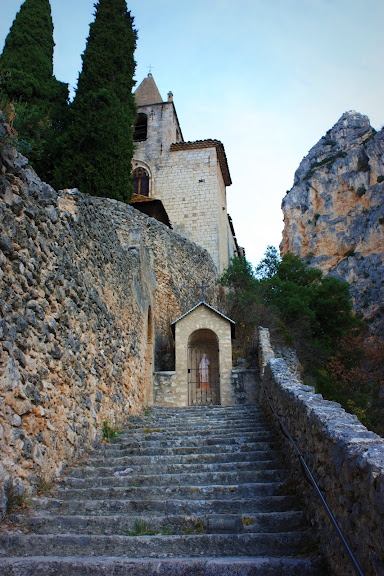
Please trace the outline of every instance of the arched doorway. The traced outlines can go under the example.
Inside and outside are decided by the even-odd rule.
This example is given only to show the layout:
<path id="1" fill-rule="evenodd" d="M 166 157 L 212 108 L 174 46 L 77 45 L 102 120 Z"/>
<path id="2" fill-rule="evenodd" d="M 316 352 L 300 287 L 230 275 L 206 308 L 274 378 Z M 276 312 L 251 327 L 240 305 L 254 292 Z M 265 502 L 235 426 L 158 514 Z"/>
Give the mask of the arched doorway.
<path id="1" fill-rule="evenodd" d="M 188 401 L 189 405 L 203 405 L 220 404 L 220 382 L 219 359 L 219 345 L 217 337 L 215 333 L 208 329 L 201 329 L 192 333 L 188 341 Z"/>

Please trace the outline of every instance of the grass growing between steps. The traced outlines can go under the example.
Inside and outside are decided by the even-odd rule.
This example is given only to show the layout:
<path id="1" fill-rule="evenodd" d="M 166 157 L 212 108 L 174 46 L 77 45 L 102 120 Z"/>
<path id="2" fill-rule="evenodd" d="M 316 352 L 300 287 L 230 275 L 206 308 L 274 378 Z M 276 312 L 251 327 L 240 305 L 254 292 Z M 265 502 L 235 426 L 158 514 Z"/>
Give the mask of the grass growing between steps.
<path id="1" fill-rule="evenodd" d="M 153 529 L 148 525 L 146 521 L 139 519 L 135 519 L 133 530 L 127 533 L 128 536 L 143 536 L 147 535 L 149 536 L 159 534 L 164 536 L 182 534 L 182 535 L 205 534 L 205 522 L 203 519 L 199 519 L 192 517 L 187 517 L 180 521 L 180 528 L 178 531 L 176 528 L 169 525 L 164 526 L 160 529 Z"/>
<path id="2" fill-rule="evenodd" d="M 150 529 L 145 521 L 138 519 L 134 521 L 134 529 L 126 534 L 130 536 L 153 535 L 158 533 L 159 532 L 151 529 Z"/>
<path id="3" fill-rule="evenodd" d="M 30 500 L 25 492 L 21 494 L 16 490 L 14 486 L 7 487 L 5 490 L 7 500 L 6 503 L 6 514 L 10 514 L 14 511 L 20 508 L 27 508 L 30 504 Z"/>
<path id="4" fill-rule="evenodd" d="M 116 438 L 119 434 L 123 433 L 120 430 L 113 428 L 109 425 L 107 421 L 104 421 L 102 427 L 103 440 L 109 441 L 111 439 Z"/>
<path id="5" fill-rule="evenodd" d="M 190 518 L 186 518 L 181 522 L 182 526 L 181 534 L 184 535 L 199 534 L 203 534 L 205 531 L 205 523 L 203 519 L 197 519 L 192 517 Z"/>

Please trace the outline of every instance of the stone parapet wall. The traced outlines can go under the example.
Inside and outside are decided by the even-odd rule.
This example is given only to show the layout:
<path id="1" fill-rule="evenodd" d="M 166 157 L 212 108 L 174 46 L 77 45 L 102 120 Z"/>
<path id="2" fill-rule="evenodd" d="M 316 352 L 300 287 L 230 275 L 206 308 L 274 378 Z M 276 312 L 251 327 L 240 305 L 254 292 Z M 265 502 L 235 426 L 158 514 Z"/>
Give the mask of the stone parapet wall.
<path id="1" fill-rule="evenodd" d="M 129 413 L 136 413 L 152 400 L 153 347 L 155 341 L 169 338 L 169 323 L 199 301 L 201 280 L 215 287 L 216 268 L 206 251 L 174 233 L 162 224 L 117 201 L 86 196 L 77 191 L 58 193 L 42 182 L 28 166 L 27 160 L 12 149 L 2 153 L 0 169 L 0 519 L 4 513 L 9 488 L 17 496 L 47 482 L 58 475 L 64 466 L 88 450 L 94 440 L 100 439 L 103 422 L 118 428 Z M 211 304 L 215 305 L 215 288 L 211 292 Z"/>
<path id="2" fill-rule="evenodd" d="M 176 371 L 161 371 L 154 373 L 154 387 L 153 404 L 156 406 L 161 406 L 176 407 L 180 406 L 180 396 L 183 397 L 183 391 L 180 391 L 176 382 Z"/>
<path id="3" fill-rule="evenodd" d="M 240 365 L 232 369 L 231 376 L 231 383 L 233 394 L 234 404 L 250 404 L 258 402 L 259 378 L 259 370 L 250 368 L 245 365 L 244 366 Z"/>
<path id="4" fill-rule="evenodd" d="M 383 576 L 384 570 L 383 512 L 384 508 L 384 440 L 364 427 L 355 416 L 347 413 L 336 403 L 324 400 L 321 395 L 315 393 L 313 387 L 307 386 L 292 375 L 283 359 L 269 357 L 260 389 L 260 401 L 270 413 L 270 409 L 263 391 L 264 387 L 278 414 L 300 449 L 344 535 L 366 576 Z M 283 438 L 286 453 L 291 462 L 293 473 L 293 482 L 306 502 L 310 521 L 316 525 L 319 530 L 321 550 L 329 560 L 333 573 L 338 576 L 347 576 L 355 573 L 313 487 L 304 480 L 297 454 L 288 440 Z M 261 357 L 271 356 L 271 350 L 266 331 L 260 339 Z"/>

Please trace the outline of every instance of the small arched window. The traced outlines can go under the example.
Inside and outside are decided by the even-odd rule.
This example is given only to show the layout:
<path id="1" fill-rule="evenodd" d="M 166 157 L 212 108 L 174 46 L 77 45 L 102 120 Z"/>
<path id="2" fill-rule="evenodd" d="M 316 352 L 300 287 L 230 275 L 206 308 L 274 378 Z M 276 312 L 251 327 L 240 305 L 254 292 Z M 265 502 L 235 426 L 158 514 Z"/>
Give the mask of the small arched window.
<path id="1" fill-rule="evenodd" d="M 147 171 L 142 167 L 138 167 L 133 171 L 132 180 L 133 190 L 134 194 L 145 196 L 149 196 L 149 176 Z"/>
<path id="2" fill-rule="evenodd" d="M 134 141 L 143 141 L 147 139 L 147 115 L 143 113 L 139 113 L 137 117 L 137 118 L 134 129 Z"/>

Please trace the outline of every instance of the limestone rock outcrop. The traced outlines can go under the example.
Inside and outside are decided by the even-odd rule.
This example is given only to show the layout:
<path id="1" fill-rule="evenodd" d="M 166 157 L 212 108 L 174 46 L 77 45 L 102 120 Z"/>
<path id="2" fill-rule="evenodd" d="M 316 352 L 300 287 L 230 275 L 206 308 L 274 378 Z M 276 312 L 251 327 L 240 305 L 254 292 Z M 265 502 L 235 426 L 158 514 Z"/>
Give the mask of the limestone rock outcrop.
<path id="1" fill-rule="evenodd" d="M 27 490 L 51 481 L 67 463 L 78 457 L 100 438 L 104 421 L 117 428 L 128 415 L 151 403 L 154 342 L 170 333 L 169 323 L 199 301 L 201 280 L 215 287 L 217 273 L 214 263 L 206 251 L 171 231 L 164 225 L 129 206 L 113 200 L 84 195 L 75 190 L 58 192 L 40 180 L 28 166 L 28 160 L 11 148 L 0 155 L 0 520 L 4 513 L 7 489 L 17 499 Z"/>
<path id="2" fill-rule="evenodd" d="M 343 114 L 337 123 L 320 140 L 302 161 L 295 174 L 294 184 L 283 200 L 284 226 L 282 242 L 280 248 L 282 254 L 291 253 L 298 255 L 309 264 L 350 283 L 351 295 L 356 311 L 361 312 L 376 328 L 384 323 L 384 175 L 384 129 L 377 133 L 371 126 L 367 116 L 351 111 Z"/>

